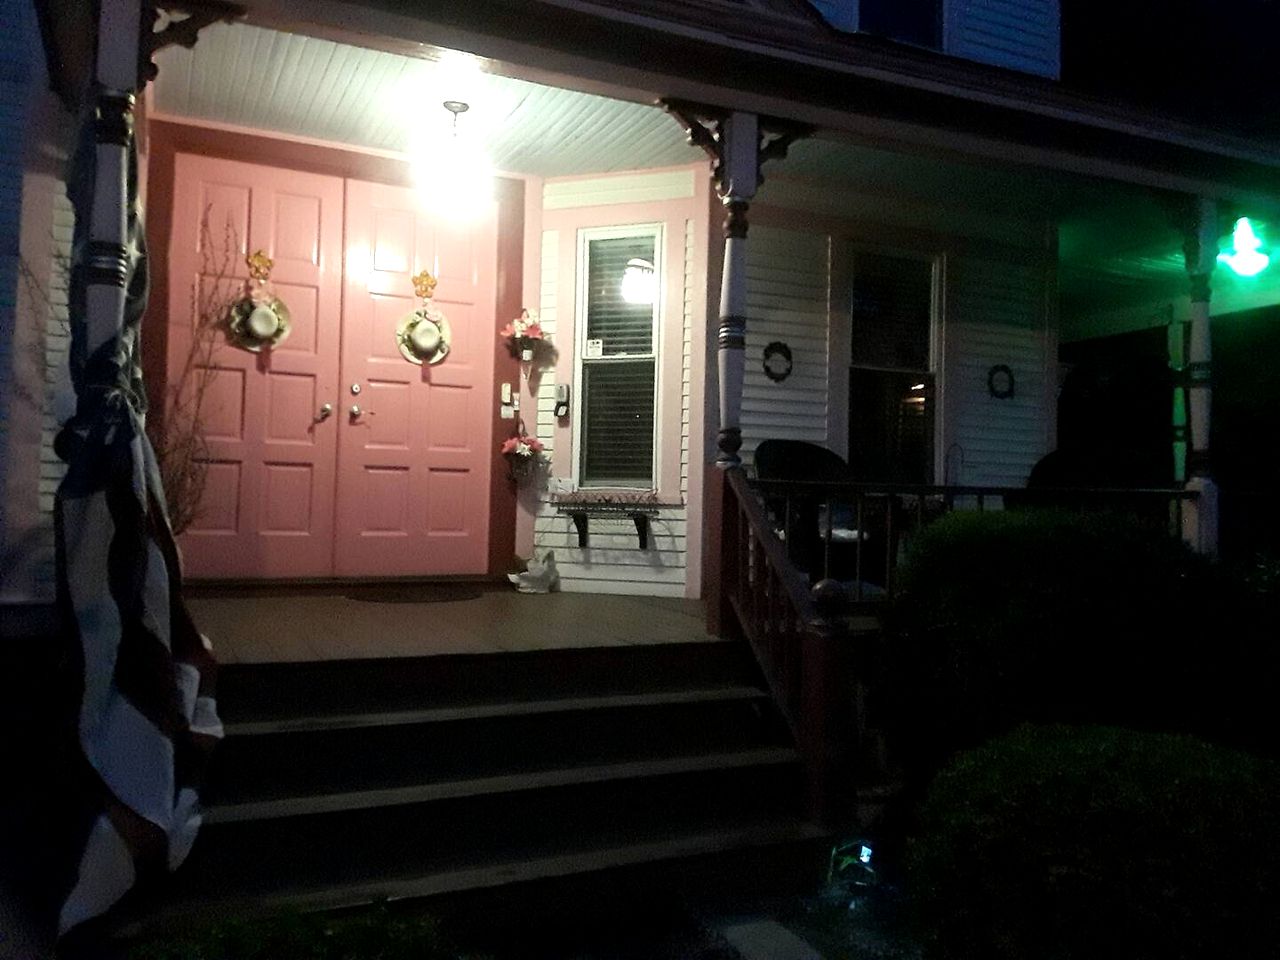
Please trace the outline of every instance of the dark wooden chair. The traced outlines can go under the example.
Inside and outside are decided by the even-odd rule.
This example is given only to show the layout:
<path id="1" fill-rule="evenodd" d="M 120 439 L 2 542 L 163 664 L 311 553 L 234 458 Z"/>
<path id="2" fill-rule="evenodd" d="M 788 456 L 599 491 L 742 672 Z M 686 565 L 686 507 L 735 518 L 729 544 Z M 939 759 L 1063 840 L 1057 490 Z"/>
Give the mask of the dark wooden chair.
<path id="1" fill-rule="evenodd" d="M 847 463 L 836 453 L 811 442 L 785 439 L 765 439 L 755 450 L 754 458 L 756 477 L 768 481 L 813 481 L 829 483 L 852 482 L 853 476 Z M 790 560 L 816 580 L 823 576 L 825 551 L 821 526 L 822 510 L 827 498 L 798 491 L 785 495 L 765 490 L 765 503 L 783 532 Z M 837 578 L 854 576 L 856 544 L 832 543 L 831 548 L 831 574 Z"/>

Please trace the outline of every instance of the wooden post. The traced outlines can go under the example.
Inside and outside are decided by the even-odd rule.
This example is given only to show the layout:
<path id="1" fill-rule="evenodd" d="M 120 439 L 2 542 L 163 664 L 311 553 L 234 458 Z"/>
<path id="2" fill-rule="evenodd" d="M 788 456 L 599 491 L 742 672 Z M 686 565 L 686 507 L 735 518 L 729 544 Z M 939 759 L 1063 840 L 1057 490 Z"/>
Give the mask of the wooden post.
<path id="1" fill-rule="evenodd" d="M 736 496 L 728 489 L 729 479 L 727 471 L 711 470 L 705 473 L 704 521 L 705 525 L 703 583 L 704 607 L 707 633 L 713 636 L 738 639 L 741 635 L 730 599 L 737 583 L 737 561 L 738 539 L 742 534 Z"/>
<path id="2" fill-rule="evenodd" d="M 1210 461 L 1212 388 L 1210 302 L 1210 281 L 1217 260 L 1218 210 L 1214 201 L 1200 197 L 1194 204 L 1187 222 L 1184 248 L 1185 262 L 1189 280 L 1190 307 L 1187 321 L 1186 390 L 1188 401 L 1187 432 L 1188 438 L 1186 487 L 1199 495 L 1183 516 L 1183 538 L 1199 552 L 1215 555 L 1218 549 L 1218 488 L 1212 478 Z"/>
<path id="3" fill-rule="evenodd" d="M 840 808 L 845 803 L 852 809 L 853 753 L 851 746 L 853 691 L 849 666 L 850 634 L 840 620 L 844 607 L 844 590 L 836 581 L 824 580 L 814 586 L 811 593 L 818 616 L 810 622 L 801 639 L 801 701 L 798 714 L 802 753 L 806 758 L 806 813 L 814 822 L 831 825 L 847 818 L 848 811 Z"/>

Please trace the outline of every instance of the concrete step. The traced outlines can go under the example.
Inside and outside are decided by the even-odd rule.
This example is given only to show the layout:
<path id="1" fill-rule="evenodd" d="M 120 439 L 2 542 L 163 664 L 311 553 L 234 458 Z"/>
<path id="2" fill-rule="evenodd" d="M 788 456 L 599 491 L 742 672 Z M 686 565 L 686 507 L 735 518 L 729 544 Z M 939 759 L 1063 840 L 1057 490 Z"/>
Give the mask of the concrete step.
<path id="1" fill-rule="evenodd" d="M 793 823 L 802 779 L 794 750 L 774 749 L 670 758 L 665 761 L 543 771 L 535 775 L 434 784 L 394 791 L 361 791 L 212 808 L 191 857 L 176 879 L 185 899 L 224 896 L 270 897 L 283 890 L 374 884 L 391 878 L 409 879 L 604 848 L 661 842 L 677 836 L 714 831 L 727 822 Z"/>
<path id="2" fill-rule="evenodd" d="M 204 828 L 164 902 L 133 916 L 206 919 L 221 910 L 233 915 L 286 905 L 321 910 L 397 898 L 441 897 L 625 869 L 667 884 L 693 861 L 705 864 L 765 850 L 751 868 L 767 877 L 772 856 L 792 874 L 817 877 L 825 857 L 819 832 L 800 817 L 804 782 L 800 760 L 745 643 L 707 643 L 578 649 L 513 654 L 233 666 L 220 676 L 219 699 L 228 735 L 215 757 Z"/>
<path id="3" fill-rule="evenodd" d="M 434 913 L 472 918 L 472 923 L 510 925 L 520 917 L 540 930 L 550 916 L 576 925 L 647 902 L 695 899 L 714 889 L 719 897 L 730 891 L 746 897 L 812 890 L 820 881 L 831 839 L 825 832 L 799 820 L 726 820 L 709 827 L 672 828 L 664 838 L 560 850 L 546 854 L 486 861 L 358 882 L 299 884 L 250 895 L 231 889 L 191 897 L 181 893 L 147 903 L 139 900 L 115 928 L 116 936 L 126 940 L 223 919 L 241 920 L 286 909 L 343 910 L 383 901 L 419 901 Z"/>
<path id="4" fill-rule="evenodd" d="M 386 789 L 425 783 L 531 774 L 549 767 L 571 767 L 657 760 L 673 755 L 785 745 L 789 738 L 764 692 L 750 686 L 600 698 L 582 698 L 376 714 L 342 715 L 229 725 L 227 738 L 214 756 L 207 797 L 215 803 L 232 803 L 363 789 Z"/>
<path id="5" fill-rule="evenodd" d="M 760 685 L 759 673 L 749 650 L 741 643 L 709 642 L 584 648 L 493 654 L 227 665 L 219 671 L 218 694 L 221 715 L 228 723 L 315 721 L 327 717 L 404 712 L 427 709 L 459 709 L 524 702 L 663 693 L 685 690 Z"/>

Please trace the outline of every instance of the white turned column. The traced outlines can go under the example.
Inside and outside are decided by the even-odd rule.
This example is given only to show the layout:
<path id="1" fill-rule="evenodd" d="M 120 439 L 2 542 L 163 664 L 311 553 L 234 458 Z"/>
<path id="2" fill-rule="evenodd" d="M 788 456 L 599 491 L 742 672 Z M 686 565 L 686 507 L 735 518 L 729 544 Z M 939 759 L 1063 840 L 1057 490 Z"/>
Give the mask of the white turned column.
<path id="1" fill-rule="evenodd" d="M 724 121 L 721 131 L 723 153 L 720 174 L 720 195 L 726 210 L 724 226 L 725 241 L 718 334 L 719 410 L 720 418 L 717 465 L 723 469 L 739 466 L 741 462 L 738 452 L 742 443 L 740 420 L 745 363 L 747 212 L 759 182 L 760 137 L 758 119 L 755 114 L 734 112 Z"/>
<path id="2" fill-rule="evenodd" d="M 123 321 L 128 270 L 127 195 L 128 158 L 133 136 L 133 112 L 140 59 L 141 9 L 139 0 L 102 0 L 99 22 L 94 113 L 96 156 L 93 205 L 90 219 L 85 324 L 87 357 L 91 357 L 102 345 L 118 337 Z"/>
<path id="3" fill-rule="evenodd" d="M 1187 429 L 1187 489 L 1199 493 L 1198 504 L 1184 514 L 1184 539 L 1202 553 L 1216 555 L 1218 547 L 1218 489 L 1212 478 L 1210 457 L 1212 400 L 1210 302 L 1210 284 L 1218 253 L 1218 211 L 1214 201 L 1202 198 L 1196 201 L 1186 240 L 1185 256 L 1190 298 L 1185 369 L 1188 404 Z"/>

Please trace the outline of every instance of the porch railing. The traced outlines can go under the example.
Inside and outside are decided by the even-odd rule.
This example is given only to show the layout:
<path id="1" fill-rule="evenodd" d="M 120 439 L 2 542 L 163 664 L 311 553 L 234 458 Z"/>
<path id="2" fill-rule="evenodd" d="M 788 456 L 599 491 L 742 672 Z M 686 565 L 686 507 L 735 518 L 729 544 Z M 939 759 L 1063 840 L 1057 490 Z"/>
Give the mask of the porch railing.
<path id="1" fill-rule="evenodd" d="M 1116 511 L 1143 518 L 1187 540 L 1196 549 L 1198 492 L 1179 488 L 1020 488 L 989 486 L 948 486 L 761 480 L 749 481 L 765 508 L 764 515 L 783 544 L 789 561 L 812 582 L 833 578 L 848 584 L 848 599 L 862 603 L 887 596 L 893 589 L 900 562 L 913 535 L 932 522 L 955 510 L 979 511 L 1030 506 L 1046 506 L 1083 512 Z"/>
<path id="2" fill-rule="evenodd" d="M 859 700 L 848 685 L 857 668 L 855 643 L 864 632 L 877 633 L 875 622 L 858 624 L 847 617 L 838 599 L 810 586 L 805 575 L 790 561 L 782 541 L 776 537 L 763 504 L 739 469 L 715 477 L 722 482 L 719 525 L 720 601 L 723 606 L 722 634 L 738 628 L 752 647 L 774 699 L 792 731 L 804 761 L 809 814 L 820 822 L 838 820 L 840 800 L 851 794 L 857 739 Z"/>
<path id="3" fill-rule="evenodd" d="M 792 731 L 804 761 L 809 813 L 821 822 L 834 823 L 854 807 L 855 794 L 887 785 L 890 771 L 868 695 L 876 683 L 881 622 L 866 601 L 888 597 L 906 541 L 918 530 L 952 510 L 1048 504 L 1088 511 L 1107 508 L 1145 515 L 1176 533 L 1196 529 L 1196 493 L 1179 489 L 1107 490 L 1032 490 L 1002 487 L 957 486 L 948 487 L 749 480 L 740 469 L 712 476 L 712 544 L 720 580 L 708 583 L 710 630 L 721 635 L 741 634 L 750 643 L 775 700 Z"/>

